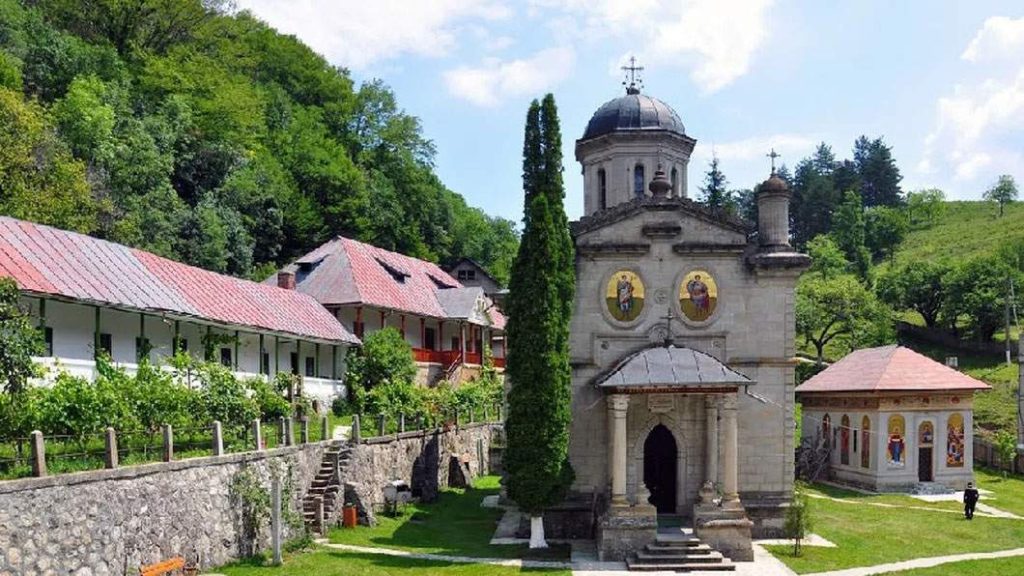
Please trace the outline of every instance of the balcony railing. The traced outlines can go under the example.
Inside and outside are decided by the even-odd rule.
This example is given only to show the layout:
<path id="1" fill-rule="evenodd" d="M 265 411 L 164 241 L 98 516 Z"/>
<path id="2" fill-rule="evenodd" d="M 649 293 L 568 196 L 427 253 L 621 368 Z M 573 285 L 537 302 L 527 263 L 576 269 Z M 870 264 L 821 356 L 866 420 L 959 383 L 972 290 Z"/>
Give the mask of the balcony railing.
<path id="1" fill-rule="evenodd" d="M 442 351 L 417 348 L 413 348 L 413 352 L 414 360 L 418 362 L 442 364 L 444 366 L 450 366 L 459 359 L 460 351 L 456 350 L 446 350 Z M 465 358 L 465 364 L 476 365 L 482 364 L 483 356 L 481 352 L 467 352 Z M 494 367 L 501 368 L 505 368 L 505 359 L 502 357 L 493 357 Z"/>

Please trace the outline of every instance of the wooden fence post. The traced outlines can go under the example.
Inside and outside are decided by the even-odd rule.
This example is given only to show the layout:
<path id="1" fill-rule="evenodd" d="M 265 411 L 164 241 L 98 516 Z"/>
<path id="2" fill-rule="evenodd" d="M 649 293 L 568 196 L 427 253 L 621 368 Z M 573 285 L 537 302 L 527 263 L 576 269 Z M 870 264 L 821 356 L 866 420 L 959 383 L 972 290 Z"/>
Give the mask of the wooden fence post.
<path id="1" fill-rule="evenodd" d="M 261 427 L 261 423 L 259 418 L 255 418 L 252 423 L 252 430 L 255 446 L 255 451 L 259 451 L 263 450 L 263 443 Z"/>
<path id="2" fill-rule="evenodd" d="M 169 424 L 165 424 L 163 427 L 163 462 L 169 462 L 173 460 L 174 453 L 173 438 L 173 427 Z"/>
<path id="3" fill-rule="evenodd" d="M 218 421 L 214 421 L 212 424 L 212 451 L 214 456 L 219 456 L 223 454 L 223 445 L 222 424 Z"/>

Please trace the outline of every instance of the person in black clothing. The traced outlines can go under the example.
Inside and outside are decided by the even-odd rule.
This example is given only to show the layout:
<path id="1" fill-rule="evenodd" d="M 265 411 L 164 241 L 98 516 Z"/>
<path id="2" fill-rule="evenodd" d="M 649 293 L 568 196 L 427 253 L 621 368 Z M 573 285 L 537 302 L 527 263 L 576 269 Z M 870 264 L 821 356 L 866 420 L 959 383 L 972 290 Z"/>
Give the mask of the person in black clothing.
<path id="1" fill-rule="evenodd" d="M 968 483 L 963 496 L 965 518 L 969 520 L 973 519 L 975 507 L 979 499 L 979 495 L 978 490 L 973 487 L 973 483 Z"/>

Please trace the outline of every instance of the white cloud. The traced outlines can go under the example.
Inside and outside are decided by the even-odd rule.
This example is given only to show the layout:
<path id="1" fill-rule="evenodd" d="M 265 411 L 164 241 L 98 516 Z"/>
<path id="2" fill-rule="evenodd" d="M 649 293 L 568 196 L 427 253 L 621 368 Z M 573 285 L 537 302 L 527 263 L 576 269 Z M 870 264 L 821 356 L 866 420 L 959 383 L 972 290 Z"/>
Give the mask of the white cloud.
<path id="1" fill-rule="evenodd" d="M 714 155 L 724 162 L 756 162 L 769 167 L 769 160 L 766 155 L 773 149 L 782 157 L 776 161 L 779 165 L 786 163 L 794 166 L 798 160 L 807 156 L 815 149 L 820 139 L 798 134 L 778 134 L 767 136 L 758 136 L 736 141 L 720 143 L 711 143 L 697 148 L 693 157 L 701 164 L 706 164 Z"/>
<path id="2" fill-rule="evenodd" d="M 691 79 L 706 93 L 712 93 L 728 85 L 748 72 L 753 58 L 768 37 L 768 14 L 775 0 L 533 0 L 531 13 L 543 9 L 560 9 L 573 15 L 577 24 L 571 29 L 591 41 L 607 37 L 622 37 L 636 44 L 636 52 L 646 59 L 645 63 L 682 67 L 689 70 Z"/>
<path id="3" fill-rule="evenodd" d="M 937 100 L 935 125 L 924 141 L 924 154 L 917 166 L 918 173 L 933 176 L 948 175 L 963 188 L 975 193 L 988 187 L 1001 173 L 1020 173 L 1024 163 L 1024 34 L 1024 18 L 1014 20 L 1006 17 L 987 18 L 960 57 L 970 64 L 951 91 Z"/>
<path id="4" fill-rule="evenodd" d="M 989 17 L 962 54 L 961 59 L 971 62 L 976 62 L 990 60 L 1013 59 L 1019 60 L 1024 53 L 1024 17 L 1017 19 L 1013 19 L 1003 16 Z"/>
<path id="5" fill-rule="evenodd" d="M 1005 78 L 991 78 L 975 86 L 956 85 L 951 94 L 940 98 L 937 103 L 937 118 L 935 127 L 925 140 L 925 156 L 918 169 L 934 170 L 938 164 L 948 166 L 959 181 L 970 180 L 983 175 L 981 170 L 1007 171 L 1020 168 L 1022 157 L 1019 146 L 1024 124 L 1024 67 Z"/>
<path id="6" fill-rule="evenodd" d="M 406 54 L 442 57 L 457 45 L 458 24 L 467 21 L 490 21 L 508 18 L 512 12 L 505 6 L 493 0 L 389 0 L 334 2 L 327 0 L 236 0 L 239 9 L 247 9 L 282 32 L 295 35 L 335 64 L 355 69 L 363 69 L 376 62 Z"/>
<path id="7" fill-rule="evenodd" d="M 556 47 L 540 51 L 525 59 L 503 60 L 496 58 L 485 58 L 480 66 L 463 66 L 444 72 L 444 79 L 449 92 L 456 97 L 464 99 L 476 105 L 488 107 L 497 105 L 506 98 L 527 95 L 535 95 L 556 85 L 570 74 L 575 63 L 575 51 L 570 47 Z"/>

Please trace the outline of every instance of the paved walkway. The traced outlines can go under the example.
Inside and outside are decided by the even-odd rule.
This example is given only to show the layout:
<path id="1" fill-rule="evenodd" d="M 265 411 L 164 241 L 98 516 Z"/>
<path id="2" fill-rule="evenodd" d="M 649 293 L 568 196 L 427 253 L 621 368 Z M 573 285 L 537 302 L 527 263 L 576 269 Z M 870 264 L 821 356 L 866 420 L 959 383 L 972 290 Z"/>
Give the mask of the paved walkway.
<path id="1" fill-rule="evenodd" d="M 918 510 L 959 515 L 963 515 L 962 510 L 952 510 L 923 506 L 912 506 L 886 503 L 872 502 L 864 502 L 859 500 L 838 498 L 817 494 L 807 494 L 808 497 L 816 499 L 827 500 L 839 503 L 860 506 L 871 506 L 884 508 L 905 509 Z M 976 510 L 976 516 L 989 517 L 994 517 L 1018 519 L 1024 519 L 1018 516 L 987 506 L 983 507 L 979 505 Z"/>
<path id="2" fill-rule="evenodd" d="M 338 440 L 346 440 L 350 438 L 352 430 L 352 426 L 348 425 L 339 425 L 334 427 L 333 434 L 333 439 Z"/>
<path id="3" fill-rule="evenodd" d="M 396 549 L 369 547 L 332 543 L 320 543 L 329 548 L 353 552 L 419 559 L 454 563 L 475 564 L 483 564 L 499 566 L 530 568 L 540 568 L 567 569 L 571 568 L 570 563 L 566 562 L 475 557 L 469 557 L 441 554 L 419 553 Z"/>
<path id="4" fill-rule="evenodd" d="M 808 574 L 803 576 L 867 576 L 911 569 L 932 567 L 950 563 L 971 560 L 980 560 L 1024 556 L 1024 548 L 1013 549 L 987 553 L 974 553 L 924 558 L 867 567 L 853 568 L 835 571 Z"/>

